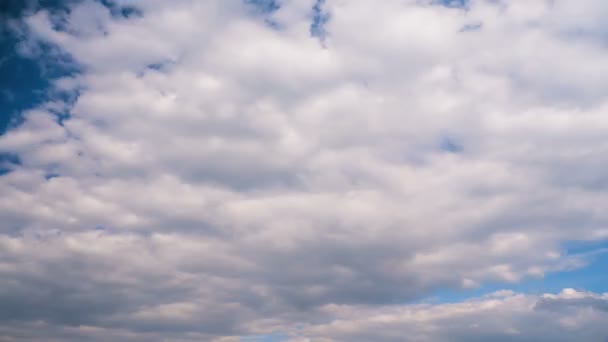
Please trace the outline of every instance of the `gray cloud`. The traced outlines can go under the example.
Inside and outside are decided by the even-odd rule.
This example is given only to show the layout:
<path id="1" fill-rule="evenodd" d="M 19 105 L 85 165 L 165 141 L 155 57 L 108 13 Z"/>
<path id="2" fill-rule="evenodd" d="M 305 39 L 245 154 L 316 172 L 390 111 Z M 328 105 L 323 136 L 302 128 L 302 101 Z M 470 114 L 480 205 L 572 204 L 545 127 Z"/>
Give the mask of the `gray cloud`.
<path id="1" fill-rule="evenodd" d="M 538 296 L 516 294 L 509 291 L 500 291 L 494 294 L 453 304 L 425 304 L 376 308 L 360 308 L 335 306 L 327 308 L 335 319 L 329 324 L 305 328 L 300 337 L 294 337 L 294 341 L 418 341 L 571 341 L 576 340 L 605 341 L 608 331 L 602 323 L 606 318 L 606 311 L 596 309 L 592 303 L 605 301 L 607 296 L 567 289 L 556 295 L 550 294 Z M 549 301 L 555 305 L 551 310 L 539 308 Z"/>
<path id="2" fill-rule="evenodd" d="M 567 33 L 578 27 L 565 1 L 503 4 L 473 0 L 465 10 L 416 1 L 325 1 L 324 42 L 310 35 L 314 1 L 282 1 L 276 10 L 256 12 L 242 2 L 138 1 L 142 15 L 127 18 L 92 0 L 74 5 L 59 29 L 44 10 L 27 18 L 27 48 L 50 43 L 82 65 L 82 72 L 54 82 L 55 89 L 79 95 L 73 104 L 56 99 L 24 114 L 24 123 L 0 137 L 0 153 L 18 154 L 21 164 L 0 177 L 0 305 L 11 309 L 0 314 L 3 337 L 21 339 L 160 341 L 236 339 L 240 336 L 287 332 L 297 339 L 296 326 L 304 326 L 301 338 L 365 341 L 403 340 L 405 326 L 415 341 L 510 339 L 516 341 L 569 338 L 601 342 L 602 326 L 589 320 L 589 331 L 570 331 L 570 312 L 599 319 L 605 314 L 601 295 L 588 294 L 580 301 L 521 295 L 430 306 L 404 305 L 445 289 L 470 289 L 490 282 L 515 283 L 586 265 L 586 257 L 562 253 L 562 245 L 570 240 L 597 241 L 608 239 L 604 168 L 606 51 L 595 37 L 604 31 L 603 3 L 586 0 L 576 9 L 590 14 L 580 38 Z M 57 108 L 69 109 L 70 117 L 58 123 L 52 112 Z M 402 313 L 434 314 L 424 323 Z M 461 32 L 462 26 L 481 25 L 475 31 Z M 460 148 L 446 151 L 445 140 Z"/>

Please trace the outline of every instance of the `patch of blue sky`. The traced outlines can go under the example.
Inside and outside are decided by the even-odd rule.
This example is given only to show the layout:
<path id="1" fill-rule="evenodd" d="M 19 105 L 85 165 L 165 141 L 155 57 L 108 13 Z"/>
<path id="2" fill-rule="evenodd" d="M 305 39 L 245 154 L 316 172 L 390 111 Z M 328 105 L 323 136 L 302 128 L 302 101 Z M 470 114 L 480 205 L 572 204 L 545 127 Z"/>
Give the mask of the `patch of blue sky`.
<path id="1" fill-rule="evenodd" d="M 272 19 L 270 15 L 274 12 L 280 9 L 280 3 L 275 0 L 243 0 L 245 4 L 253 8 L 257 15 L 261 14 L 264 18 L 264 23 L 268 26 L 274 29 L 280 29 L 279 23 Z"/>
<path id="2" fill-rule="evenodd" d="M 319 38 L 322 42 L 324 40 L 327 34 L 325 27 L 326 23 L 330 21 L 330 14 L 324 11 L 323 7 L 325 3 L 325 0 L 316 0 L 316 1 L 312 9 L 312 19 L 310 27 L 310 32 L 311 36 Z"/>
<path id="3" fill-rule="evenodd" d="M 53 87 L 54 80 L 63 77 L 72 75 L 80 71 L 80 67 L 67 55 L 52 45 L 40 42 L 34 45 L 29 44 L 26 52 L 21 48 L 27 34 L 25 26 L 21 24 L 20 19 L 25 13 L 29 13 L 32 9 L 16 2 L 10 2 L 7 6 L 1 9 L 0 18 L 0 60 L 0 135 L 6 132 L 10 127 L 17 126 L 21 121 L 21 114 L 28 109 L 36 107 L 52 98 L 60 100 L 71 95 L 58 93 Z M 48 1 L 49 11 L 60 11 L 59 2 Z M 58 120 L 62 120 L 66 113 L 58 114 Z"/>
<path id="4" fill-rule="evenodd" d="M 275 0 L 244 0 L 245 3 L 251 6 L 252 6 L 258 11 L 262 13 L 270 13 L 275 11 L 279 9 L 280 8 L 280 4 Z"/>
<path id="5" fill-rule="evenodd" d="M 433 3 L 436 4 L 452 8 L 466 8 L 469 2 L 469 0 L 433 0 Z"/>
<path id="6" fill-rule="evenodd" d="M 0 176 L 10 173 L 14 168 L 15 168 L 22 163 L 18 155 L 10 153 L 0 153 Z"/>
<path id="7" fill-rule="evenodd" d="M 565 288 L 571 288 L 598 293 L 608 292 L 608 241 L 601 242 L 575 242 L 566 244 L 565 248 L 569 255 L 580 255 L 585 257 L 588 262 L 586 266 L 572 270 L 550 273 L 541 278 L 529 278 L 519 283 L 512 284 L 497 282 L 486 283 L 477 289 L 459 291 L 451 290 L 440 291 L 425 299 L 420 302 L 447 303 L 458 302 L 487 295 L 500 290 L 510 290 L 517 293 L 537 295 L 547 293 L 556 293 Z"/>
<path id="8" fill-rule="evenodd" d="M 52 107 L 48 109 L 55 117 L 56 121 L 62 126 L 64 125 L 64 121 L 70 118 L 71 114 L 70 113 L 71 107 L 75 104 L 77 100 L 80 95 L 81 89 L 77 89 L 70 91 L 54 91 L 52 96 L 54 100 L 60 101 L 67 106 L 55 108 Z"/>
<path id="9" fill-rule="evenodd" d="M 98 1 L 110 10 L 111 15 L 116 18 L 124 18 L 128 19 L 134 17 L 141 17 L 143 14 L 142 10 L 136 6 L 136 2 L 134 1 L 126 2 L 128 1 L 106 0 L 96 0 Z"/>
<path id="10" fill-rule="evenodd" d="M 0 134 L 4 133 L 11 124 L 15 124 L 19 115 L 23 110 L 34 107 L 42 102 L 45 98 L 46 90 L 50 85 L 49 81 L 43 74 L 40 65 L 36 60 L 22 57 L 17 53 L 16 48 L 19 40 L 8 29 L 4 29 L 0 38 L 0 72 Z"/>

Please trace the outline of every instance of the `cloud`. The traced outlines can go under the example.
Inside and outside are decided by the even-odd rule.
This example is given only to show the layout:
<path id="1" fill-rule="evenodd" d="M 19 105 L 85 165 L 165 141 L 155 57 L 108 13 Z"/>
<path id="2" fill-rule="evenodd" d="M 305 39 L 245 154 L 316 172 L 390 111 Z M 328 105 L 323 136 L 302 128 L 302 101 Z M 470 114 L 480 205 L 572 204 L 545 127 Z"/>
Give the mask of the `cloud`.
<path id="1" fill-rule="evenodd" d="M 423 340 L 490 338 L 510 331 L 521 340 L 578 335 L 551 335 L 568 327 L 552 325 L 547 317 L 575 302 L 523 295 L 430 306 L 402 306 L 444 289 L 471 289 L 489 282 L 514 283 L 586 265 L 586 255 L 569 255 L 561 247 L 568 241 L 601 241 L 608 238 L 605 189 L 606 75 L 603 16 L 606 6 L 598 1 L 582 1 L 576 11 L 591 15 L 572 18 L 566 1 L 513 3 L 471 0 L 464 8 L 421 1 L 229 1 L 134 1 L 136 15 L 123 15 L 120 2 L 79 1 L 61 16 L 41 10 L 25 19 L 27 38 L 24 48 L 50 43 L 81 70 L 55 81 L 53 91 L 64 95 L 23 114 L 23 123 L 0 137 L 0 153 L 18 156 L 19 163 L 0 176 L 0 261 L 0 301 L 12 309 L 0 315 L 3 335 L 35 340 L 45 335 L 62 340 L 89 338 L 121 340 L 208 340 L 291 331 L 301 323 L 310 337 L 340 340 L 393 340 L 404 334 L 397 323 L 384 330 L 384 316 L 410 327 Z M 599 295 L 588 294 L 572 311 L 594 308 L 593 317 L 605 315 Z M 402 312 L 445 315 L 420 323 Z M 581 337 L 598 340 L 600 325 Z M 528 318 L 546 323 L 547 329 L 526 325 Z M 457 322 L 482 325 L 482 329 L 467 328 Z M 500 320 L 515 314 L 513 321 Z"/>
<path id="2" fill-rule="evenodd" d="M 474 341 L 571 341 L 578 340 L 603 341 L 608 331 L 602 322 L 606 320 L 607 314 L 605 310 L 599 309 L 591 303 L 608 303 L 608 296 L 567 289 L 558 294 L 547 294 L 538 296 L 517 294 L 510 291 L 501 291 L 481 298 L 471 299 L 460 303 L 442 304 L 422 304 L 397 307 L 362 308 L 331 306 L 324 309 L 335 319 L 330 323 L 303 329 L 299 337 L 294 337 L 293 341 Z M 545 305 L 549 299 L 555 305 L 551 310 L 546 310 Z"/>

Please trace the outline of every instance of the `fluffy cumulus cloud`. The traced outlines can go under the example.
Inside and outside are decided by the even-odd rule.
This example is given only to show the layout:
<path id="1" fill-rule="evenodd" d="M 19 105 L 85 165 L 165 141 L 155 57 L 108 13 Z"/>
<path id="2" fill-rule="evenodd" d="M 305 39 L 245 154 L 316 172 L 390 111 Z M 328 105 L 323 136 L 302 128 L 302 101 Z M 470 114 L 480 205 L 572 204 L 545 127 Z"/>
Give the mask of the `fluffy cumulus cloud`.
<path id="1" fill-rule="evenodd" d="M 239 341 L 276 333 L 292 341 L 605 341 L 608 315 L 608 296 L 574 289 L 543 295 L 502 292 L 457 303 L 411 304 L 442 290 L 463 291 L 492 283 L 513 284 L 584 266 L 597 251 L 580 255 L 568 253 L 563 244 L 574 241 L 600 242 L 608 238 L 608 142 L 607 2 L 599 0 L 464 1 L 398 0 L 220 0 L 67 1 L 63 11 L 33 10 L 15 29 L 23 36 L 19 52 L 32 57 L 43 46 L 55 52 L 50 56 L 78 71 L 54 80 L 49 101 L 28 111 L 0 139 L 0 192 L 0 341 Z"/>

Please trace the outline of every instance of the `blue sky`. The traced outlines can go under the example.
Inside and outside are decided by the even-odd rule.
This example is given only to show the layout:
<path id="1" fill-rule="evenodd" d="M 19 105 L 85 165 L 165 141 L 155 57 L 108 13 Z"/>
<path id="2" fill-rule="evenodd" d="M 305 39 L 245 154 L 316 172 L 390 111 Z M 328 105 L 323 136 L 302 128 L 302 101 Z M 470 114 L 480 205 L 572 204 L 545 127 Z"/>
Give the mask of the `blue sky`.
<path id="1" fill-rule="evenodd" d="M 229 0 L 204 2 L 104 1 L 14 1 L 1 6 L 0 62 L 0 280 L 0 336 L 34 342 L 46 337 L 61 341 L 304 341 L 604 341 L 608 336 L 608 234 L 606 154 L 608 72 L 605 45 L 607 5 L 598 0 L 542 2 L 446 1 Z"/>
<path id="2" fill-rule="evenodd" d="M 591 244 L 581 243 L 583 247 L 567 249 L 569 253 L 583 254 L 591 252 L 590 256 L 585 255 L 586 264 L 582 267 L 572 270 L 560 272 L 549 273 L 540 278 L 534 278 L 513 284 L 497 283 L 488 283 L 475 290 L 468 290 L 455 292 L 453 291 L 446 292 L 440 291 L 428 298 L 423 299 L 423 301 L 439 302 L 454 302 L 461 301 L 465 299 L 474 298 L 489 294 L 501 290 L 511 290 L 520 293 L 538 294 L 559 292 L 562 289 L 567 288 L 582 289 L 599 293 L 603 293 L 608 291 L 608 286 L 606 280 L 606 276 L 608 269 L 608 242 Z"/>
<path id="3" fill-rule="evenodd" d="M 54 1 L 44 1 L 39 4 L 31 2 L 28 6 L 28 2 L 8 1 L 2 9 L 2 15 L 3 21 L 1 29 L 2 35 L 0 42 L 0 50 L 3 57 L 0 64 L 0 84 L 2 91 L 1 101 L 0 132 L 4 133 L 8 128 L 19 124 L 23 112 L 41 105 L 55 98 L 71 100 L 66 94 L 59 93 L 51 86 L 54 80 L 77 73 L 79 68 L 76 62 L 71 59 L 54 45 L 41 42 L 35 49 L 25 52 L 24 47 L 28 28 L 23 24 L 23 18 L 37 10 L 43 9 L 61 16 L 70 2 Z M 65 113 L 56 113 L 60 115 Z"/>
<path id="4" fill-rule="evenodd" d="M 44 91 L 48 86 L 47 79 L 41 75 L 41 71 L 36 61 L 28 58 L 20 57 L 16 52 L 16 38 L 8 32 L 4 32 L 2 41 L 0 48 L 2 51 L 3 61 L 0 67 L 2 68 L 1 79 L 3 92 L 2 97 L 2 107 L 1 128 L 4 133 L 11 119 L 15 117 L 23 110 L 34 106 L 38 104 L 44 95 Z"/>

